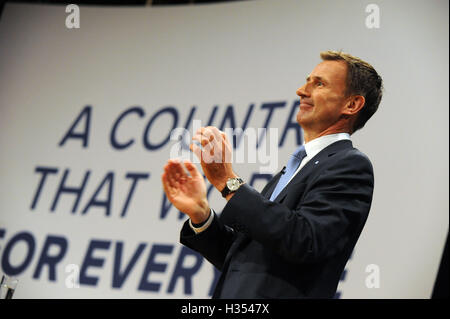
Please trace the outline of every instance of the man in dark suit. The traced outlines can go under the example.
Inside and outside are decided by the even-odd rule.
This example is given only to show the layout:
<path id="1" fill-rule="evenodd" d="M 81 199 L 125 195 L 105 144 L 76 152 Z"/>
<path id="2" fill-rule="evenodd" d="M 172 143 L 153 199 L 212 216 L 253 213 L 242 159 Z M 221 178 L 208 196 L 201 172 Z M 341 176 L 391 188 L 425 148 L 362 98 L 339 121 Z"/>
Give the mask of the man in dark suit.
<path id="1" fill-rule="evenodd" d="M 190 148 L 201 161 L 201 165 L 206 177 L 222 194 L 228 201 L 219 218 L 210 208 L 206 196 L 206 188 L 203 178 L 192 162 L 184 161 L 188 175 L 179 160 L 169 160 L 165 166 L 162 181 L 167 196 L 173 205 L 190 217 L 181 230 L 181 242 L 200 253 L 222 272 L 214 293 L 214 298 L 332 298 L 335 294 L 341 274 L 365 224 L 371 205 L 374 183 L 373 170 L 370 160 L 352 145 L 350 135 L 362 127 L 378 108 L 382 94 L 382 80 L 373 67 L 363 60 L 341 52 L 327 51 L 321 53 L 322 62 L 316 66 L 296 94 L 301 98 L 297 119 L 304 132 L 305 143 L 296 150 L 283 170 L 274 176 L 260 193 L 248 185 L 233 171 L 230 159 L 232 148 L 225 134 L 214 127 L 201 128 L 193 138 L 199 145 L 192 143 Z"/>

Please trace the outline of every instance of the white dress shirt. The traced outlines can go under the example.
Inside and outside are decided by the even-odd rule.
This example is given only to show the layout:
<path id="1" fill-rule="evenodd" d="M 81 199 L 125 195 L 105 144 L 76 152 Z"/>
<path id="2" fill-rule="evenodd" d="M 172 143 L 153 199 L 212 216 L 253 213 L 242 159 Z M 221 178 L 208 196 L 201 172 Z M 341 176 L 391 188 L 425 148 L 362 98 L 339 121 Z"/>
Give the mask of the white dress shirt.
<path id="1" fill-rule="evenodd" d="M 307 155 L 303 159 L 298 168 L 289 181 L 286 185 L 288 185 L 292 179 L 306 164 L 310 160 L 321 151 L 331 144 L 341 140 L 350 140 L 350 135 L 347 133 L 337 133 L 319 137 L 308 142 L 309 143 L 304 143 L 305 150 Z M 210 208 L 210 215 L 206 223 L 202 226 L 198 228 L 193 226 L 191 220 L 189 220 L 189 224 L 192 230 L 197 234 L 207 229 L 212 222 L 214 216 L 214 212 Z"/>
<path id="2" fill-rule="evenodd" d="M 321 151 L 331 144 L 340 140 L 350 140 L 350 135 L 347 133 L 335 133 L 337 134 L 332 134 L 319 137 L 310 141 L 304 145 L 307 156 L 305 156 L 296 171 L 292 176 L 288 183 L 285 185 L 289 184 L 289 183 L 306 164 L 311 159 Z"/>

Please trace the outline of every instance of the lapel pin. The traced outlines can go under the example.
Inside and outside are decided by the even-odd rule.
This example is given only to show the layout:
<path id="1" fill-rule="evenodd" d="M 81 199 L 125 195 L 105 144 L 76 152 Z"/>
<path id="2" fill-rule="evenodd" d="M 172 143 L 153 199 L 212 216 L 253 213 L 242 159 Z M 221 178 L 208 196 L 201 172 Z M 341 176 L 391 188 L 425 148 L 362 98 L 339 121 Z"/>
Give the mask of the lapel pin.
<path id="1" fill-rule="evenodd" d="M 320 161 L 316 161 L 315 164 L 317 165 L 319 162 Z"/>

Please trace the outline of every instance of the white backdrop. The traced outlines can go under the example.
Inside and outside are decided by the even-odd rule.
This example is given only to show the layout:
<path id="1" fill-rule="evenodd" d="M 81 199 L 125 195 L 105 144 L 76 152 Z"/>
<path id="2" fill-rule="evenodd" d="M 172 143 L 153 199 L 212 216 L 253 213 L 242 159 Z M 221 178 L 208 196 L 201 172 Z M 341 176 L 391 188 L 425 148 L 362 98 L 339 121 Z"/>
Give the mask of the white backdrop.
<path id="1" fill-rule="evenodd" d="M 183 218 L 163 200 L 160 176 L 173 144 L 168 138 L 172 127 L 191 127 L 193 119 L 216 126 L 229 127 L 278 127 L 280 139 L 288 123 L 295 122 L 295 92 L 320 59 L 318 52 L 329 49 L 340 49 L 369 61 L 384 78 L 386 91 L 379 110 L 363 129 L 352 137 L 354 145 L 370 157 L 375 169 L 375 191 L 371 213 L 338 289 L 341 298 L 430 298 L 448 228 L 448 117 L 449 113 L 448 70 L 448 1 L 282 1 L 261 0 L 209 5 L 139 8 L 80 7 L 80 29 L 66 29 L 66 7 L 6 4 L 0 23 L 0 241 L 1 271 L 13 273 L 20 279 L 15 298 L 207 298 L 214 278 L 213 267 L 182 247 L 178 241 Z M 279 149 L 275 172 L 282 167 L 297 143 L 296 129 L 288 126 L 287 134 Z M 366 7 L 374 2 L 380 10 L 380 28 L 368 28 Z M 258 163 L 236 165 L 237 172 L 248 181 L 259 169 Z M 225 202 L 214 189 L 210 195 L 211 206 L 220 212 Z M 379 286 L 370 288 L 375 274 L 370 264 L 379 270 Z M 253 186 L 261 191 L 265 181 L 259 178 Z M 120 149 L 111 144 L 111 134 L 118 145 L 129 144 Z M 72 279 L 81 274 L 79 286 Z"/>

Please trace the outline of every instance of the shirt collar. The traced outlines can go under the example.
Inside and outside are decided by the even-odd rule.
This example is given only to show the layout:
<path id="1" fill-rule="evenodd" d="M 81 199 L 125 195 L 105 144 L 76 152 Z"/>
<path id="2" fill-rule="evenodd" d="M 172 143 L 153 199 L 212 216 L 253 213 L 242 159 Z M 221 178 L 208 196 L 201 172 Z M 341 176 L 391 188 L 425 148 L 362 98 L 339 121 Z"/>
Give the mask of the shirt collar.
<path id="1" fill-rule="evenodd" d="M 319 137 L 312 140 L 307 143 L 304 144 L 307 157 L 312 158 L 325 148 L 333 143 L 338 141 L 341 140 L 350 140 L 350 134 L 348 133 L 335 133 L 337 134 L 332 134 Z"/>

